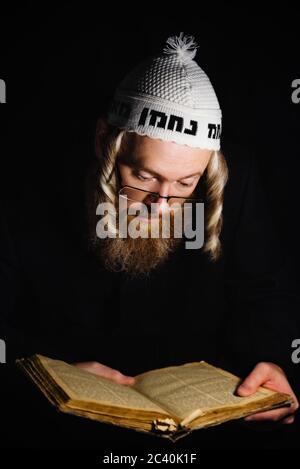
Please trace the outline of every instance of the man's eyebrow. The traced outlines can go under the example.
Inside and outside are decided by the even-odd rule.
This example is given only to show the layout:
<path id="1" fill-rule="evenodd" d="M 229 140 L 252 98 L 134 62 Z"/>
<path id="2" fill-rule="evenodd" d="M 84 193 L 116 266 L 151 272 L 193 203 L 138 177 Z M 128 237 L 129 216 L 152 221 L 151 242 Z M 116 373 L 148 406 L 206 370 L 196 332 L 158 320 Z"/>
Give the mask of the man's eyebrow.
<path id="1" fill-rule="evenodd" d="M 187 176 L 185 176 L 179 179 L 187 179 L 194 176 L 201 176 L 203 173 L 201 171 L 197 171 L 199 172 L 196 172 Z"/>
<path id="2" fill-rule="evenodd" d="M 146 167 L 140 165 L 136 165 L 135 168 L 137 170 L 144 171 L 154 176 L 158 177 L 162 177 L 161 175 L 152 170 L 151 170 Z M 187 179 L 194 176 L 201 176 L 203 173 L 200 171 L 199 171 L 192 174 L 185 176 L 182 177 L 178 180 Z"/>

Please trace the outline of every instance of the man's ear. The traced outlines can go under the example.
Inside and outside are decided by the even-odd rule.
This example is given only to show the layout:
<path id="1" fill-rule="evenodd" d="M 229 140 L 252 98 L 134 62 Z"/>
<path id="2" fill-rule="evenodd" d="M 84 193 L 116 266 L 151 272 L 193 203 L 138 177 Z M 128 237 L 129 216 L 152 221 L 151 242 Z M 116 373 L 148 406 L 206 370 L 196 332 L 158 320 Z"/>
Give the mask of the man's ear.
<path id="1" fill-rule="evenodd" d="M 109 125 L 107 121 L 104 117 L 100 117 L 97 121 L 96 127 L 95 144 L 95 149 L 97 157 L 100 153 L 102 144 L 104 139 L 107 134 L 109 129 Z"/>

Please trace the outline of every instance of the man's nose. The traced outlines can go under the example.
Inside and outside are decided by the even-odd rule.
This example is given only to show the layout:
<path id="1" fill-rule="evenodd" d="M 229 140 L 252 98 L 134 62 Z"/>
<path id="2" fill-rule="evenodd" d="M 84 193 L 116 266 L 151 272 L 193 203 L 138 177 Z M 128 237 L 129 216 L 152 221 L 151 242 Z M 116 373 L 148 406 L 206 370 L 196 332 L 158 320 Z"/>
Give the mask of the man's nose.
<path id="1" fill-rule="evenodd" d="M 158 205 L 160 210 L 163 210 L 167 205 L 168 207 L 168 202 L 167 198 L 169 195 L 170 186 L 168 183 L 164 183 L 159 186 L 157 191 L 159 194 L 156 200 L 155 201 Z"/>
<path id="2" fill-rule="evenodd" d="M 164 183 L 166 182 L 162 183 L 158 186 L 157 191 L 162 198 L 167 197 L 170 195 L 170 183 Z"/>

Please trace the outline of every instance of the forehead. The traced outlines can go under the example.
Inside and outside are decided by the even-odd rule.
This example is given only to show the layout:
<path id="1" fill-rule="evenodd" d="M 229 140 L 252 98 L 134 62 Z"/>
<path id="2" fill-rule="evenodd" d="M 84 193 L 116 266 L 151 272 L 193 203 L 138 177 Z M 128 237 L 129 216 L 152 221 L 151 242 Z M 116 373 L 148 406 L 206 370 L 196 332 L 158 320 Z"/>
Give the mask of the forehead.
<path id="1" fill-rule="evenodd" d="M 122 153 L 125 163 L 129 165 L 153 171 L 159 174 L 179 177 L 184 178 L 186 175 L 198 172 L 203 172 L 208 162 L 211 152 L 210 150 L 204 150 L 190 147 L 172 142 L 168 142 L 132 133 L 126 136 L 125 142 Z"/>

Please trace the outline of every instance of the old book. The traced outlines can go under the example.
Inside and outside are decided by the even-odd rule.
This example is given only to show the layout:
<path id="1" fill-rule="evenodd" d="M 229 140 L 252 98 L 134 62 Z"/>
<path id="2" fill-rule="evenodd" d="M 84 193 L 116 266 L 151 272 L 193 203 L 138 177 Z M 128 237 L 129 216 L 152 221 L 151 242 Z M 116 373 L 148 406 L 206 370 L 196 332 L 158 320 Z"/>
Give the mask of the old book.
<path id="1" fill-rule="evenodd" d="M 174 440 L 186 435 L 193 430 L 219 424 L 234 419 L 238 419 L 254 413 L 282 406 L 290 405 L 292 399 L 288 395 L 261 388 L 251 397 L 239 397 L 234 393 L 241 380 L 228 372 L 202 361 L 150 371 L 136 376 L 134 386 L 123 386 L 59 360 L 55 360 L 39 355 L 28 358 L 17 360 L 17 363 L 42 391 L 51 403 L 61 411 L 96 420 L 154 434 Z"/>

